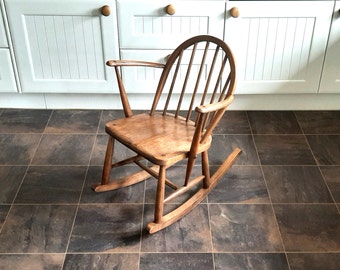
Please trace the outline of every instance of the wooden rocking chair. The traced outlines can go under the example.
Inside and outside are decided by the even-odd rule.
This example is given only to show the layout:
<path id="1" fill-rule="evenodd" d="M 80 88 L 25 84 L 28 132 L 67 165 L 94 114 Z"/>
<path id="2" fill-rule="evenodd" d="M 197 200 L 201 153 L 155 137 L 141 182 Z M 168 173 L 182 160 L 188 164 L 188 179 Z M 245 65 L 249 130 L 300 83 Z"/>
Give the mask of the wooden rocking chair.
<path id="1" fill-rule="evenodd" d="M 154 233 L 170 225 L 185 215 L 201 202 L 216 185 L 221 178 L 232 165 L 241 152 L 239 148 L 235 148 L 211 177 L 210 173 L 208 151 L 212 141 L 212 133 L 228 106 L 232 103 L 235 84 L 235 63 L 232 53 L 227 45 L 220 39 L 206 35 L 191 38 L 181 44 L 170 56 L 165 64 L 141 61 L 119 60 L 109 60 L 106 65 L 114 67 L 118 82 L 125 118 L 107 122 L 105 129 L 109 136 L 101 183 L 93 186 L 93 190 L 97 192 L 112 190 L 135 184 L 153 176 L 158 180 L 155 200 L 154 221 L 147 225 L 148 233 Z M 120 73 L 121 66 L 137 66 L 159 68 L 163 68 L 150 113 L 133 115 L 128 100 Z M 169 167 L 185 159 L 186 161 L 186 171 L 182 186 L 175 185 L 171 180 L 167 178 L 166 171 Z M 143 169 L 127 177 L 111 180 L 110 176 L 112 168 L 132 163 L 133 162 Z M 135 156 L 112 164 L 112 158 L 115 139 L 135 152 Z M 192 196 L 170 213 L 164 213 L 164 204 L 195 187 L 195 192 Z M 193 178 L 192 171 L 198 154 L 201 155 L 202 174 Z M 166 184 L 174 190 L 170 194 L 165 194 L 165 188 Z M 146 164 L 141 160 L 148 160 Z"/>

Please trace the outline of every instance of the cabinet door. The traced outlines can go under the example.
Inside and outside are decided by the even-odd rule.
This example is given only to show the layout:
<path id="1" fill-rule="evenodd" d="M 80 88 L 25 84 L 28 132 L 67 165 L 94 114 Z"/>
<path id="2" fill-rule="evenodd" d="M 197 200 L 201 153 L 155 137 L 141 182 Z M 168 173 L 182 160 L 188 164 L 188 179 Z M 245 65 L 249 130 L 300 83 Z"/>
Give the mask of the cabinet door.
<path id="1" fill-rule="evenodd" d="M 183 41 L 190 37 L 200 34 L 208 34 L 223 38 L 223 32 L 225 12 L 225 0 L 205 1 L 190 1 L 146 0 L 118 0 L 117 5 L 120 46 L 125 49 L 131 48 L 150 49 L 174 49 Z M 171 3 L 174 13 L 173 15 L 167 14 L 167 6 Z"/>
<path id="2" fill-rule="evenodd" d="M 1 8 L 1 4 L 0 6 L 0 47 L 8 47 L 8 46 L 5 30 L 4 21 Z"/>
<path id="3" fill-rule="evenodd" d="M 104 93 L 117 91 L 114 74 L 105 67 L 105 60 L 118 57 L 118 51 L 115 0 L 32 0 L 28 1 L 18 0 L 5 0 L 11 34 L 23 92 L 87 93 Z M 108 16 L 101 15 L 101 8 L 105 5 L 109 5 L 112 13 Z"/>
<path id="4" fill-rule="evenodd" d="M 16 92 L 17 90 L 16 84 L 15 81 L 13 68 L 9 50 L 10 49 L 0 48 L 0 92 Z"/>
<path id="5" fill-rule="evenodd" d="M 340 1 L 336 1 L 335 9 L 334 10 L 332 24 L 331 28 L 329 41 L 326 53 L 324 67 L 321 80 L 320 89 L 319 93 L 340 93 L 340 57 L 339 59 L 340 53 Z"/>
<path id="6" fill-rule="evenodd" d="M 236 93 L 250 94 L 301 93 L 317 93 L 323 64 L 323 58 L 327 42 L 334 2 L 330 1 L 233 1 L 227 3 L 227 14 L 225 40 L 231 47 L 236 57 L 238 84 Z M 233 7 L 237 7 L 240 15 L 236 18 L 232 17 L 230 11 Z"/>

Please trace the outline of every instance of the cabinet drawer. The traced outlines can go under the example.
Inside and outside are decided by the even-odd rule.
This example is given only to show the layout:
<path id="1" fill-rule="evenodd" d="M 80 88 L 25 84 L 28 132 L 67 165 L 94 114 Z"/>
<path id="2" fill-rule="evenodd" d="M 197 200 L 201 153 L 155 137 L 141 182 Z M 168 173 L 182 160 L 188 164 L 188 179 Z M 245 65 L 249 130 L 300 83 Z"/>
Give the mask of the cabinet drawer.
<path id="1" fill-rule="evenodd" d="M 0 69 L 0 92 L 16 92 L 17 90 L 12 63 L 10 55 L 9 49 L 0 48 L 0 64 L 1 62 Z"/>
<path id="2" fill-rule="evenodd" d="M 173 2 L 160 0 L 159 1 L 149 0 L 142 1 L 136 0 L 118 0 L 117 4 L 120 45 L 121 48 L 166 49 L 172 49 L 187 38 L 200 34 L 208 34 L 223 38 L 225 10 L 225 2 L 217 0 L 215 1 L 176 1 Z M 174 8 L 176 12 L 172 15 L 167 14 L 166 8 L 170 3 Z"/>
<path id="3" fill-rule="evenodd" d="M 1 7 L 0 8 L 0 47 L 8 47 L 8 46 L 5 30 L 3 17 Z"/>

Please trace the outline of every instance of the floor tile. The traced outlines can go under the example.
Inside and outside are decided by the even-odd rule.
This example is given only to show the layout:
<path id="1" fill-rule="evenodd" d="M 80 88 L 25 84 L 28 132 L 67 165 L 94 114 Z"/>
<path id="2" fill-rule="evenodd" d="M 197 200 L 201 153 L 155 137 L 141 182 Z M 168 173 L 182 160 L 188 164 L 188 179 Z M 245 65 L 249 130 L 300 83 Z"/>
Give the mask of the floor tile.
<path id="1" fill-rule="evenodd" d="M 4 222 L 10 208 L 10 205 L 0 205 L 0 230 L 1 232 L 1 228 Z"/>
<path id="2" fill-rule="evenodd" d="M 332 198 L 321 174 L 317 166 L 263 166 L 263 170 L 268 187 L 269 192 L 273 203 L 333 203 Z"/>
<path id="3" fill-rule="evenodd" d="M 101 111 L 95 110 L 54 110 L 52 114 L 51 118 L 45 130 L 46 133 L 78 133 L 95 133 L 97 132 L 99 120 L 101 115 Z"/>
<path id="4" fill-rule="evenodd" d="M 305 134 L 340 134 L 340 111 L 296 111 L 295 114 Z"/>
<path id="5" fill-rule="evenodd" d="M 62 254 L 10 254 L 2 255 L 1 253 L 0 258 L 1 264 L 0 269 L 14 269 L 37 270 L 44 269 L 55 270 L 60 270 L 62 267 L 64 259 L 64 255 Z"/>
<path id="6" fill-rule="evenodd" d="M 19 187 L 22 181 L 26 171 L 27 167 L 25 166 L 0 166 L 0 205 L 1 203 L 5 203 L 7 204 L 12 203 L 17 193 Z"/>
<path id="7" fill-rule="evenodd" d="M 0 253 L 65 253 L 75 214 L 76 206 L 37 205 L 15 205 L 11 209 L 0 234 Z"/>
<path id="8" fill-rule="evenodd" d="M 26 165 L 30 163 L 32 159 L 36 149 L 42 135 L 36 134 L 0 134 L 0 165 Z"/>
<path id="9" fill-rule="evenodd" d="M 58 135 L 52 134 L 47 134 L 42 137 L 41 142 L 33 159 L 32 164 L 37 165 L 88 165 L 95 137 L 94 135 L 86 135 L 62 134 Z"/>
<path id="10" fill-rule="evenodd" d="M 338 251 L 340 250 L 340 216 L 334 204 L 289 204 L 287 205 L 274 205 L 274 207 L 286 251 L 291 252 L 315 252 Z"/>
<path id="11" fill-rule="evenodd" d="M 290 267 L 291 270 L 306 270 L 304 269 L 313 270 L 318 270 L 323 269 L 332 270 L 336 270 L 340 269 L 340 254 L 338 253 L 288 253 L 287 256 L 289 261 Z"/>
<path id="12" fill-rule="evenodd" d="M 44 130 L 49 119 L 52 111 L 50 110 L 29 110 L 13 109 L 8 110 L 4 110 L 0 117 L 0 133 L 40 133 L 44 132 Z"/>
<path id="13" fill-rule="evenodd" d="M 247 204 L 209 204 L 211 225 L 211 230 L 213 241 L 213 249 L 217 252 L 278 252 L 283 251 L 282 248 L 280 235 L 276 223 L 275 218 L 270 205 L 256 204 L 249 205 Z"/>
<path id="14" fill-rule="evenodd" d="M 141 225 L 143 210 L 143 205 L 135 204 L 99 204 L 97 205 L 80 205 L 72 234 L 68 251 L 72 253 L 77 252 L 102 252 L 106 253 L 119 252 L 139 252 L 141 233 Z"/>
<path id="15" fill-rule="evenodd" d="M 320 166 L 321 171 L 325 179 L 326 183 L 329 188 L 332 195 L 336 203 L 340 203 L 340 166 Z"/>
<path id="16" fill-rule="evenodd" d="M 67 254 L 64 265 L 63 270 L 88 269 L 113 270 L 111 269 L 128 270 L 138 270 L 139 262 L 139 253 L 135 254 Z"/>
<path id="17" fill-rule="evenodd" d="M 226 270 L 224 269 L 233 270 L 261 270 L 265 269 L 282 270 L 287 270 L 289 269 L 286 258 L 284 253 L 224 253 L 215 253 L 214 256 L 215 266 L 215 270 Z"/>
<path id="18" fill-rule="evenodd" d="M 141 252 L 210 252 L 212 251 L 208 212 L 207 205 L 202 203 L 192 210 L 192 211 L 177 222 L 162 230 L 154 234 L 150 235 L 144 230 L 143 238 L 141 248 Z M 153 215 L 154 205 L 146 204 L 144 223 L 144 228 L 146 227 L 147 223 L 153 221 Z"/>
<path id="19" fill-rule="evenodd" d="M 307 138 L 310 146 L 317 161 L 319 165 L 340 165 L 340 135 L 308 135 Z"/>
<path id="20" fill-rule="evenodd" d="M 268 203 L 270 202 L 265 182 L 262 173 L 260 166 L 238 166 L 236 165 L 231 168 L 224 176 L 217 185 L 211 192 L 208 197 L 209 199 L 209 203 Z"/>
<path id="21" fill-rule="evenodd" d="M 28 170 L 24 180 L 21 186 L 15 201 L 15 204 L 49 204 L 72 203 L 79 203 L 80 195 L 85 178 L 85 174 L 87 169 L 86 166 L 31 166 Z"/>
<path id="22" fill-rule="evenodd" d="M 242 150 L 242 154 L 238 158 L 234 164 L 241 165 L 259 165 L 259 162 L 254 143 L 251 135 L 214 135 L 212 144 L 209 150 L 210 160 L 210 165 L 220 165 L 229 154 L 237 147 Z"/>
<path id="23" fill-rule="evenodd" d="M 212 270 L 214 269 L 213 265 L 213 261 L 212 254 L 206 253 L 201 253 L 203 254 L 197 253 L 142 253 L 140 260 L 140 270 L 160 270 L 158 269 L 167 270 L 179 269 L 194 270 Z"/>
<path id="24" fill-rule="evenodd" d="M 289 111 L 249 111 L 248 114 L 249 120 L 253 134 L 302 134 L 302 131 L 299 125 L 293 112 Z"/>
<path id="25" fill-rule="evenodd" d="M 258 154 L 262 165 L 315 165 L 315 161 L 304 136 L 300 135 L 254 135 L 255 144 L 257 148 Z"/>
<path id="26" fill-rule="evenodd" d="M 88 172 L 84 186 L 81 199 L 81 203 L 144 203 L 144 189 L 145 183 L 143 182 L 127 187 L 111 191 L 95 193 L 90 187 L 94 184 L 100 183 L 101 179 L 102 171 L 102 167 L 96 166 L 90 166 Z M 127 167 L 116 168 L 112 176 L 120 177 L 124 176 L 128 173 L 132 173 L 134 170 L 126 166 Z M 137 170 L 136 165 L 133 169 Z"/>
<path id="27" fill-rule="evenodd" d="M 214 131 L 214 134 L 251 134 L 251 130 L 249 124 L 247 114 L 245 111 L 229 111 L 227 110 L 217 126 Z"/>

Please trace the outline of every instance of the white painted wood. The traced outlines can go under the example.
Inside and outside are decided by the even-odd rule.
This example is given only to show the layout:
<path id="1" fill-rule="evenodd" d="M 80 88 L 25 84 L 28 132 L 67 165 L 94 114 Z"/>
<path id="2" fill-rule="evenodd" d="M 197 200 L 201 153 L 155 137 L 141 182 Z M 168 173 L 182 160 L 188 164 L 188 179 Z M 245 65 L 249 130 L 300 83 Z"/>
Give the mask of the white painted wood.
<path id="1" fill-rule="evenodd" d="M 2 13 L 3 13 L 1 6 L 0 4 L 0 47 L 8 47 L 8 45 L 5 29 L 4 21 L 4 17 Z"/>
<path id="2" fill-rule="evenodd" d="M 333 1 L 294 1 L 294 5 L 289 1 L 233 1 L 227 3 L 227 14 L 225 32 L 225 39 L 232 49 L 236 57 L 238 82 L 236 93 L 241 94 L 277 94 L 300 93 L 317 93 L 323 64 L 323 56 L 326 48 L 333 6 Z M 240 12 L 240 17 L 234 18 L 230 16 L 229 10 L 236 6 Z"/>
<path id="3" fill-rule="evenodd" d="M 13 67 L 10 55 L 10 53 L 9 49 L 4 48 L 0 48 L 0 92 L 17 92 L 17 89 L 14 74 Z"/>
<path id="4" fill-rule="evenodd" d="M 339 59 L 340 53 L 340 1 L 336 1 L 331 28 L 329 41 L 326 53 L 324 67 L 321 79 L 320 88 L 319 93 L 340 93 L 340 57 Z M 340 104 L 340 96 L 338 101 Z"/>
<path id="5" fill-rule="evenodd" d="M 41 0 L 24 1 L 20 0 L 5 0 L 9 23 L 13 40 L 13 44 L 18 66 L 18 70 L 22 86 L 22 91 L 26 93 L 33 92 L 78 93 L 108 93 L 117 91 L 114 74 L 107 69 L 105 65 L 106 60 L 119 57 L 115 4 L 115 0 L 51 0 L 47 1 Z M 104 5 L 111 5 L 111 15 L 106 17 L 101 14 L 100 9 Z"/>
<path id="6" fill-rule="evenodd" d="M 117 0 L 117 5 L 119 32 L 120 47 L 124 49 L 130 48 L 134 49 L 138 48 L 143 49 L 172 49 L 176 48 L 178 44 L 190 37 L 200 34 L 208 34 L 223 38 L 225 9 L 225 2 L 220 0 L 210 1 L 191 1 L 145 0 L 141 1 L 137 0 Z M 174 15 L 168 15 L 164 9 L 170 4 L 174 5 L 176 11 Z"/>

